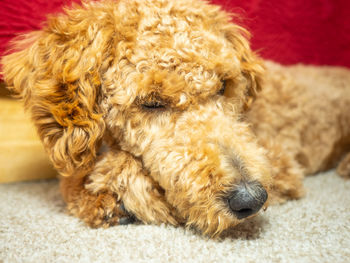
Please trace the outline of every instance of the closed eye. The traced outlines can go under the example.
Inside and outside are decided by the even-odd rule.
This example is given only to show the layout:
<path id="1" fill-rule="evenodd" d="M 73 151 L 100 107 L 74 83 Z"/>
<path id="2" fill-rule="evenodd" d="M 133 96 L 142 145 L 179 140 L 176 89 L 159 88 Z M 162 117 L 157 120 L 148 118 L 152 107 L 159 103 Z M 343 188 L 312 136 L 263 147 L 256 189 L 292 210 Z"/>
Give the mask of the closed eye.
<path id="1" fill-rule="evenodd" d="M 221 80 L 222 85 L 220 90 L 218 92 L 219 95 L 224 95 L 224 94 L 226 87 L 226 80 Z"/>
<path id="2" fill-rule="evenodd" d="M 149 102 L 142 104 L 142 107 L 145 109 L 152 109 L 150 110 L 157 109 L 163 109 L 165 108 L 165 104 L 163 104 L 159 102 L 155 101 L 156 102 Z"/>

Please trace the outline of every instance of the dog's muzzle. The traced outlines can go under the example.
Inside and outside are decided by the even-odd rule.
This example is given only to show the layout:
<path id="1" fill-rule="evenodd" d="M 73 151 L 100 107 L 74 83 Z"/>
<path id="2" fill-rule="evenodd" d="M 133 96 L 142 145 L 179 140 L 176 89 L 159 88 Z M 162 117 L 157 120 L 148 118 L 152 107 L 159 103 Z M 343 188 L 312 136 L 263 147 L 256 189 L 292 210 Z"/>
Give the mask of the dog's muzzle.
<path id="1" fill-rule="evenodd" d="M 254 214 L 258 212 L 267 200 L 268 195 L 266 191 L 262 185 L 256 181 L 251 182 L 241 182 L 236 188 L 230 195 L 228 202 L 230 208 L 233 213 L 238 219 L 242 219 Z"/>

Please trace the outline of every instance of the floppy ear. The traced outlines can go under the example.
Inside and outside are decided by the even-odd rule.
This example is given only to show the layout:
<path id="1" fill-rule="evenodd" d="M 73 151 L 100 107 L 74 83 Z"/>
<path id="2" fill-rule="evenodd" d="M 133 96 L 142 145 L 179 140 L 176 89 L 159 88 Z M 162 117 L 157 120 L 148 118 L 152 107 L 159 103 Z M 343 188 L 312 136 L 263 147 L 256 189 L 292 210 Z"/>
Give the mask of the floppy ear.
<path id="1" fill-rule="evenodd" d="M 2 58 L 4 80 L 11 89 L 24 99 L 26 107 L 31 113 L 41 139 L 56 169 L 64 176 L 77 175 L 87 171 L 93 167 L 98 145 L 104 133 L 105 126 L 99 102 L 102 98 L 100 76 L 100 71 L 102 66 L 109 63 L 107 52 L 111 37 L 112 31 L 107 28 L 101 29 L 96 23 L 91 24 L 91 13 L 85 9 L 76 7 L 65 14 L 50 18 L 43 30 L 28 34 L 15 41 L 15 52 Z"/>
<path id="2" fill-rule="evenodd" d="M 262 88 L 263 76 L 264 69 L 262 61 L 250 48 L 249 41 L 248 42 L 249 33 L 241 27 L 233 26 L 225 33 L 227 38 L 233 45 L 236 50 L 238 58 L 241 64 L 241 71 L 243 79 L 243 86 L 246 86 L 243 90 L 243 109 L 245 110 L 249 108 L 255 98 L 257 94 Z"/>
<path id="3" fill-rule="evenodd" d="M 263 79 L 263 75 L 264 69 L 262 60 L 250 49 L 249 39 L 250 35 L 249 32 L 240 26 L 232 22 L 233 18 L 238 17 L 232 14 L 228 15 L 227 13 L 220 10 L 222 8 L 217 9 L 215 25 L 218 29 L 232 45 L 234 50 L 235 55 L 240 64 L 241 73 L 231 86 L 227 93 L 228 96 L 239 100 L 243 110 L 248 109 L 257 94 L 261 90 Z"/>

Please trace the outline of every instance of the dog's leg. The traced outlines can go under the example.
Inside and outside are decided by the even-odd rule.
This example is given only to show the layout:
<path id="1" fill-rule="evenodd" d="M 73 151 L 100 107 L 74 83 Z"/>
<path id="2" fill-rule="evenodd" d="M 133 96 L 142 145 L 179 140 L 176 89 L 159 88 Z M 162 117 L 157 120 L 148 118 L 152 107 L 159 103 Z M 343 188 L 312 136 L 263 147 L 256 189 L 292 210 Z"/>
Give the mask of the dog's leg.
<path id="1" fill-rule="evenodd" d="M 73 214 L 81 218 L 90 225 L 94 227 L 104 226 L 106 227 L 118 224 L 124 224 L 130 222 L 133 216 L 145 223 L 168 223 L 174 225 L 178 224 L 173 215 L 173 208 L 166 202 L 162 193 L 162 189 L 143 171 L 141 162 L 128 153 L 123 151 L 108 151 L 101 156 L 92 173 L 84 179 L 67 178 L 63 178 L 61 182 L 61 189 L 68 206 L 69 211 Z"/>
<path id="2" fill-rule="evenodd" d="M 121 224 L 125 224 L 134 219 L 127 213 L 123 207 L 121 201 L 118 202 L 116 196 L 114 196 L 112 192 L 104 191 L 94 194 L 85 188 L 86 178 L 63 177 L 60 181 L 61 192 L 65 201 L 67 204 L 67 208 L 70 213 L 84 220 L 89 225 L 92 227 L 106 227 Z"/>
<path id="3" fill-rule="evenodd" d="M 303 179 L 304 177 L 302 169 L 298 163 L 286 152 L 282 148 L 277 145 L 270 142 L 262 143 L 267 150 L 268 158 L 271 164 L 271 170 L 273 179 L 271 188 L 269 192 L 269 204 L 282 203 L 288 200 L 301 198 L 305 193 L 303 186 Z"/>
<path id="4" fill-rule="evenodd" d="M 345 178 L 350 178 L 350 153 L 347 153 L 345 156 L 338 165 L 336 170 L 339 175 Z"/>

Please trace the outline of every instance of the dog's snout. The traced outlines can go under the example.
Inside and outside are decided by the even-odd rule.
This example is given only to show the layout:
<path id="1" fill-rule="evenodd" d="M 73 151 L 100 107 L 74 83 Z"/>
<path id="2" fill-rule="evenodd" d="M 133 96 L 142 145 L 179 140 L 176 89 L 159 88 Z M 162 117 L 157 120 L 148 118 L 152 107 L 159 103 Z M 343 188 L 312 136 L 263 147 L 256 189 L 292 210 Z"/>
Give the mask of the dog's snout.
<path id="1" fill-rule="evenodd" d="M 252 182 L 241 182 L 237 187 L 231 194 L 228 201 L 231 210 L 238 219 L 242 219 L 254 214 L 257 213 L 266 201 L 268 196 L 266 191 L 262 185 L 258 182 L 254 181 Z"/>

